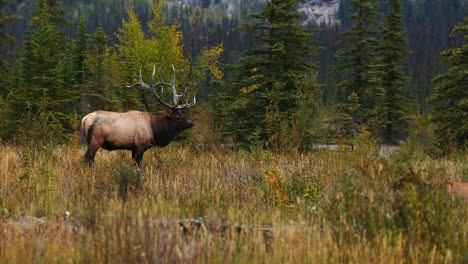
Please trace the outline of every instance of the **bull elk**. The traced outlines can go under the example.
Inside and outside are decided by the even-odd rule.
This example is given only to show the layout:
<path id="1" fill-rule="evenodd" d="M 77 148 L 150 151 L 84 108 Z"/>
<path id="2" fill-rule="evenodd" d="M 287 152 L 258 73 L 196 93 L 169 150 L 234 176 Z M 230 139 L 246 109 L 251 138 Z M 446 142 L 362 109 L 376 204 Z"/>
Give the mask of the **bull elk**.
<path id="1" fill-rule="evenodd" d="M 177 94 L 175 83 L 175 72 L 174 65 L 172 65 L 172 83 L 165 83 L 159 73 L 160 82 L 153 84 L 155 72 L 155 66 L 154 66 L 150 84 L 147 84 L 142 81 L 141 69 L 139 76 L 139 82 L 126 87 L 131 88 L 137 85 L 147 88 L 156 98 L 158 102 L 168 108 L 165 114 L 161 115 L 152 115 L 148 113 L 137 111 L 132 111 L 124 113 L 104 111 L 100 110 L 86 115 L 82 120 L 82 131 L 88 142 L 88 148 L 84 156 L 86 161 L 92 163 L 94 160 L 96 153 L 101 147 L 109 151 L 121 149 L 132 151 L 132 158 L 140 168 L 141 162 L 145 151 L 153 146 L 165 147 L 171 142 L 174 137 L 186 129 L 193 127 L 193 122 L 185 117 L 180 110 L 191 108 L 196 104 L 195 96 L 192 103 L 179 104 L 179 98 L 185 94 L 186 88 L 182 94 Z M 159 86 L 171 87 L 173 95 L 173 105 L 166 102 L 158 95 L 154 88 Z M 163 88 L 160 89 L 162 94 Z"/>

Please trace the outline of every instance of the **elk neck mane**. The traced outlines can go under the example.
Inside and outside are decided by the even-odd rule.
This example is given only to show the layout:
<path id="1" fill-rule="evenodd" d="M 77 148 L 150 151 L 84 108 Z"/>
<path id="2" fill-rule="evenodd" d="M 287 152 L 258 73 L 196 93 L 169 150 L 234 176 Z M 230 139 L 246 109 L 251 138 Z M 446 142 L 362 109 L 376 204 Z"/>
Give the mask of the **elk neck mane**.
<path id="1" fill-rule="evenodd" d="M 152 145 L 155 146 L 164 147 L 168 145 L 176 135 L 180 134 L 179 133 L 176 129 L 170 126 L 168 116 L 165 114 L 161 115 L 150 115 L 151 117 L 151 127 L 153 134 L 153 141 Z"/>

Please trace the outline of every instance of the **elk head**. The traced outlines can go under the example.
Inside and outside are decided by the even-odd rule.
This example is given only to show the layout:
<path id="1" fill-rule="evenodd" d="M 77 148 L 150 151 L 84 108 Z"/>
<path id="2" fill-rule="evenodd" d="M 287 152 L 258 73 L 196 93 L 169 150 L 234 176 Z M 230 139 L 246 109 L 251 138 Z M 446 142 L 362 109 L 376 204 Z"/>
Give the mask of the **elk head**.
<path id="1" fill-rule="evenodd" d="M 170 123 L 175 131 L 182 131 L 189 128 L 193 127 L 193 122 L 185 117 L 180 110 L 167 110 L 166 113 L 166 117 L 173 122 L 170 122 Z"/>
<path id="2" fill-rule="evenodd" d="M 173 137 L 186 129 L 193 127 L 193 122 L 183 115 L 181 110 L 190 108 L 196 104 L 196 100 L 195 95 L 192 103 L 180 104 L 179 102 L 179 98 L 185 95 L 186 89 L 185 87 L 183 94 L 177 94 L 175 83 L 175 72 L 174 65 L 172 65 L 172 72 L 173 74 L 171 83 L 167 83 L 163 81 L 160 72 L 159 75 L 160 82 L 154 84 L 155 67 L 154 65 L 150 84 L 147 84 L 142 81 L 141 69 L 139 76 L 140 81 L 127 87 L 131 88 L 136 85 L 140 85 L 150 90 L 152 94 L 156 97 L 157 101 L 168 108 L 165 115 L 160 117 L 160 121 L 156 122 L 158 128 L 153 128 L 155 135 L 155 141 L 161 146 L 168 144 Z M 163 86 L 170 87 L 172 89 L 173 99 L 173 105 L 170 104 L 162 100 L 160 96 L 154 88 L 158 86 L 162 86 L 161 91 L 161 95 L 163 92 Z"/>

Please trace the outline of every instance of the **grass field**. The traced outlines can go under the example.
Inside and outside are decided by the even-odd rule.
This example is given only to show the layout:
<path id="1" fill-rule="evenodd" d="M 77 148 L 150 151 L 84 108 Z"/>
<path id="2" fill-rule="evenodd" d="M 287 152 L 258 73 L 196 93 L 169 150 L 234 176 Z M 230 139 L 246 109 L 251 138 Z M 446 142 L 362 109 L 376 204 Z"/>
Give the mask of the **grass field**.
<path id="1" fill-rule="evenodd" d="M 468 154 L 459 154 L 436 160 L 423 155 L 413 146 L 407 146 L 388 157 L 379 156 L 376 146 L 362 141 L 351 154 L 347 147 L 333 151 L 322 149 L 308 153 L 255 150 L 248 152 L 219 147 L 183 146 L 174 143 L 163 149 L 152 149 L 145 154 L 141 171 L 133 166 L 128 151 L 99 151 L 94 166 L 90 168 L 81 161 L 85 148 L 76 145 L 53 147 L 0 144 L 0 263 L 147 263 L 433 263 L 468 263 L 468 217 L 467 203 L 448 195 L 442 181 L 468 181 Z"/>

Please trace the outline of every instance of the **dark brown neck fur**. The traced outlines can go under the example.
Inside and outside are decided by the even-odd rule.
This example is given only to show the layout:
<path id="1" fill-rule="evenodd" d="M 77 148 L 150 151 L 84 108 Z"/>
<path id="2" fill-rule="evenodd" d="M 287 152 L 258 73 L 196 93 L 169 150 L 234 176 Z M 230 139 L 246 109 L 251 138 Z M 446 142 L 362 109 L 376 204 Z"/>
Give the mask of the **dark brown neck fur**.
<path id="1" fill-rule="evenodd" d="M 157 116 L 151 115 L 151 126 L 153 133 L 153 141 L 152 145 L 162 147 L 166 146 L 171 142 L 174 137 L 181 132 L 176 130 L 175 126 L 171 124 L 169 117 L 165 114 L 163 115 L 155 115 Z"/>

